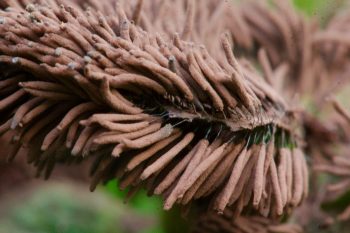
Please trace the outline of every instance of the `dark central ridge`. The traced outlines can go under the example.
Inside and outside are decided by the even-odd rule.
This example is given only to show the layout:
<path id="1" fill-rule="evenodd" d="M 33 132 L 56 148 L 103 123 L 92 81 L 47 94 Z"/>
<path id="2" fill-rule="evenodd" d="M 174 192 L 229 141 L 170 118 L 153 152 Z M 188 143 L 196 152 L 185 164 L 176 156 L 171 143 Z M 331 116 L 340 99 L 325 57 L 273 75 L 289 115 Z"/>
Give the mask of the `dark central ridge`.
<path id="1" fill-rule="evenodd" d="M 206 139 L 211 142 L 212 142 L 219 138 L 223 140 L 223 142 L 237 142 L 246 141 L 249 148 L 254 144 L 269 144 L 273 135 L 276 148 L 292 148 L 296 147 L 296 142 L 292 134 L 287 130 L 274 123 L 258 126 L 252 129 L 243 129 L 236 131 L 234 131 L 222 121 L 208 120 L 208 118 L 184 118 L 175 116 L 163 106 L 159 106 L 152 108 L 144 108 L 148 110 L 144 112 L 153 116 L 162 118 L 163 125 L 170 124 L 174 128 L 179 128 L 185 133 L 194 132 L 199 141 L 201 139 Z"/>

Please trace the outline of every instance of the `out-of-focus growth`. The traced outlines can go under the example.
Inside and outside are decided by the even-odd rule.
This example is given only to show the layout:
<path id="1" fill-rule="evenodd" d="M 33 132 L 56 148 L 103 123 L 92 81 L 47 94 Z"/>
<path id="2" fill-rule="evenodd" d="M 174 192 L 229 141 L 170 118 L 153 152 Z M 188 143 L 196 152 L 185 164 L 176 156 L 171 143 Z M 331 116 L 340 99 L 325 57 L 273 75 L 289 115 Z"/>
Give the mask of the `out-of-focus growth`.
<path id="1" fill-rule="evenodd" d="M 168 210 L 178 203 L 185 212 L 191 208 L 209 210 L 198 218 L 198 226 L 193 229 L 199 232 L 302 232 L 301 227 L 284 222 L 307 197 L 309 188 L 309 170 L 305 153 L 324 153 L 316 148 L 318 134 L 313 131 L 316 121 L 302 109 L 294 94 L 311 95 L 315 104 L 339 82 L 344 82 L 348 72 L 349 52 L 348 23 L 348 17 L 339 15 L 333 18 L 324 29 L 295 10 L 287 1 L 245 2 L 239 4 L 220 0 L 127 1 L 113 0 L 104 1 L 54 0 L 5 0 L 0 2 L 0 132 L 10 143 L 11 150 L 7 158 L 10 162 L 20 155 L 37 168 L 37 175 L 49 178 L 56 164 L 78 164 L 92 159 L 90 174 L 92 178 L 90 189 L 94 190 L 98 184 L 117 179 L 121 189 L 129 188 L 128 199 L 142 187 L 151 195 L 161 195 L 164 200 L 164 210 Z M 336 156 L 332 161 L 339 166 L 348 166 L 345 157 Z M 337 137 L 325 141 L 323 148 L 337 141 Z M 350 185 L 348 179 L 332 189 Z M 345 173 L 349 171 L 342 167 L 331 171 Z M 319 165 L 318 170 L 331 170 L 325 165 Z"/>

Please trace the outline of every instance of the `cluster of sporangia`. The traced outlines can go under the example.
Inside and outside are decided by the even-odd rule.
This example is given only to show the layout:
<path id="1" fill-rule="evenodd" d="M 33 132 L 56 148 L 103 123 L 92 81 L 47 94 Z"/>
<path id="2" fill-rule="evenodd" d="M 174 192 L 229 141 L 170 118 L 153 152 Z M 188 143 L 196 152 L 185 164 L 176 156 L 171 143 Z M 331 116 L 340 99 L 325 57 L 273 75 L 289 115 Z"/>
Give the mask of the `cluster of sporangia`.
<path id="1" fill-rule="evenodd" d="M 303 232 L 302 228 L 296 224 L 288 223 L 282 223 L 278 224 L 270 219 L 260 216 L 256 215 L 240 216 L 235 216 L 233 219 L 234 213 L 230 209 L 226 209 L 224 215 L 219 215 L 215 213 L 211 212 L 204 214 L 199 218 L 196 226 L 193 230 L 193 233 L 200 233 L 204 232 L 209 233 L 255 233 L 253 232 L 262 233 L 299 233 Z"/>
<path id="2" fill-rule="evenodd" d="M 350 128 L 350 112 L 343 107 L 335 98 L 331 100 L 333 106 L 337 113 L 340 117 L 333 120 L 332 125 L 337 125 L 341 127 L 337 136 L 338 140 L 334 140 L 326 145 L 323 151 L 320 151 L 315 160 L 314 168 L 316 171 L 325 172 L 339 178 L 331 182 L 326 184 L 325 188 L 328 196 L 327 201 L 333 200 L 342 196 L 350 190 L 350 173 L 349 150 L 350 134 L 349 136 Z M 334 219 L 332 215 L 330 218 L 330 223 L 336 221 L 348 221 L 350 218 L 350 206 L 342 206 L 341 212 L 337 214 Z"/>
<path id="3" fill-rule="evenodd" d="M 186 207 L 199 198 L 216 212 L 230 211 L 236 216 L 245 211 L 275 218 L 281 216 L 300 204 L 308 193 L 308 171 L 293 113 L 278 91 L 282 89 L 281 76 L 290 77 L 289 82 L 300 83 L 306 66 L 312 61 L 309 48 L 311 29 L 299 16 L 283 3 L 275 3 L 280 12 L 271 11 L 258 3 L 243 5 L 240 9 L 225 1 L 210 0 L 206 1 L 183 0 L 171 1 L 99 1 L 39 0 L 34 3 L 26 0 L 5 0 L 0 2 L 0 134 L 12 135 L 10 161 L 18 154 L 27 154 L 28 162 L 36 165 L 39 175 L 49 176 L 56 163 L 74 163 L 90 158 L 94 160 L 91 171 L 93 178 L 91 188 L 117 178 L 121 189 L 128 188 L 130 196 L 140 188 L 146 188 L 150 194 L 163 195 L 165 209 L 169 209 L 176 203 Z M 235 41 L 243 53 L 254 53 L 255 44 L 265 48 L 258 51 L 258 58 L 264 73 L 264 78 L 247 59 L 237 60 L 232 51 L 231 40 Z"/>

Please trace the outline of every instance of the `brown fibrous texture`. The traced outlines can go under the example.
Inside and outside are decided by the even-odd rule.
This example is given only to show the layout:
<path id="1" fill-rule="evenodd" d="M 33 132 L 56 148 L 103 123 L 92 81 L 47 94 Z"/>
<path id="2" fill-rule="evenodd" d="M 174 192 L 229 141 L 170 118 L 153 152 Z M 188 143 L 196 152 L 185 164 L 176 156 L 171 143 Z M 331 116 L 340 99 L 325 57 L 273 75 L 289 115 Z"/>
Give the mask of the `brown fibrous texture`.
<path id="1" fill-rule="evenodd" d="M 253 232 L 262 233 L 302 233 L 303 231 L 301 227 L 295 224 L 289 223 L 280 223 L 276 221 L 260 216 L 255 215 L 247 216 L 239 216 L 232 220 L 233 211 L 227 209 L 223 215 L 219 215 L 212 213 L 207 213 L 200 216 L 192 232 L 204 232 L 213 233 L 217 232 L 230 233 L 255 233 Z"/>
<path id="2" fill-rule="evenodd" d="M 325 184 L 326 195 L 324 199 L 320 201 L 327 202 L 339 198 L 350 190 L 350 174 L 349 151 L 349 137 L 340 130 L 335 127 L 336 131 L 332 133 L 338 137 L 334 140 L 325 144 L 325 148 L 314 156 L 314 167 L 315 172 L 324 173 L 328 174 L 333 177 L 338 177 L 332 182 Z M 332 122 L 333 126 L 339 124 L 340 127 L 347 132 L 350 126 L 350 112 L 334 97 L 329 100 L 337 114 L 338 114 L 339 118 L 335 118 Z M 337 221 L 348 221 L 350 218 L 350 206 L 344 206 L 339 214 L 330 216 L 330 223 Z"/>
<path id="3" fill-rule="evenodd" d="M 12 160 L 18 153 L 27 154 L 28 162 L 36 165 L 38 176 L 49 177 L 56 163 L 79 163 L 87 158 L 93 158 L 91 191 L 99 184 L 118 178 L 122 189 L 129 187 L 132 193 L 136 188 L 145 187 L 150 194 L 163 195 L 165 209 L 169 209 L 176 203 L 187 206 L 198 199 L 204 199 L 210 209 L 223 214 L 227 206 L 233 208 L 236 216 L 246 209 L 252 208 L 263 216 L 277 218 L 289 212 L 306 198 L 308 191 L 307 163 L 302 148 L 302 138 L 294 128 L 298 123 L 288 103 L 271 81 L 282 73 L 275 71 L 283 65 L 277 57 L 268 61 L 275 51 L 268 47 L 258 52 L 265 74 L 263 78 L 248 60 L 238 59 L 232 51 L 232 41 L 243 42 L 241 46 L 249 48 L 255 40 L 262 44 L 267 38 L 256 38 L 256 35 L 271 35 L 263 31 L 268 29 L 256 25 L 252 14 L 243 6 L 239 10 L 231 6 L 226 10 L 225 5 L 219 4 L 216 11 L 210 12 L 210 7 L 216 1 L 175 1 L 174 5 L 180 11 L 172 11 L 167 1 L 154 8 L 158 1 L 88 1 L 86 10 L 79 1 L 40 1 L 36 2 L 9 0 L 0 3 L 0 69 L 0 106 L 1 118 L 0 135 L 12 130 L 14 134 L 10 141 L 13 150 L 7 159 Z M 226 15 L 251 37 L 246 40 L 228 28 Z M 200 23 L 208 15 L 221 26 L 214 28 L 214 24 L 204 28 L 194 22 L 200 9 L 201 15 L 196 22 Z M 280 22 L 276 15 L 264 15 L 270 12 L 258 4 L 250 7 L 274 22 Z M 298 56 L 298 51 L 288 50 L 285 61 L 295 66 L 302 66 L 289 61 Z M 291 32 L 282 31 L 289 26 L 274 25 L 286 38 Z M 170 14 L 184 13 L 168 21 L 164 19 Z M 224 21 L 218 16 L 225 11 Z M 283 45 L 290 49 L 290 40 Z"/>

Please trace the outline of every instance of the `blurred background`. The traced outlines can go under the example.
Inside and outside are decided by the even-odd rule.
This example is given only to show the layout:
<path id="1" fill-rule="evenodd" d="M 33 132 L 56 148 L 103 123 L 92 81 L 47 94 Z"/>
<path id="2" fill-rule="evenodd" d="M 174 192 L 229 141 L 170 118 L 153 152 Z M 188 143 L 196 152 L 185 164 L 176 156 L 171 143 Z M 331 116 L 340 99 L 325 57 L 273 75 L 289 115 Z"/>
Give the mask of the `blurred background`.
<path id="1" fill-rule="evenodd" d="M 162 200 L 157 197 L 148 197 L 144 191 L 140 191 L 128 201 L 127 190 L 118 190 L 116 181 L 112 181 L 104 186 L 100 186 L 93 194 L 88 191 L 88 168 L 87 164 L 69 167 L 58 167 L 50 180 L 32 179 L 36 172 L 26 165 L 19 155 L 14 162 L 9 164 L 0 160 L 0 233 L 131 233 L 142 232 L 140 233 L 188 232 L 189 220 L 184 220 L 177 209 L 167 212 L 162 211 Z M 324 22 L 341 7 L 344 1 L 336 0 L 294 0 L 294 6 L 311 20 L 316 17 Z M 336 207 L 350 201 L 350 194 L 324 208 Z M 325 229 L 315 227 L 309 231 L 316 232 L 340 232 L 341 228 Z M 343 100 L 349 99 L 348 90 L 344 89 L 340 94 Z M 0 152 L 6 156 L 6 147 L 0 139 Z M 343 227 L 343 232 L 349 232 Z M 319 226 L 320 222 L 314 225 Z"/>

